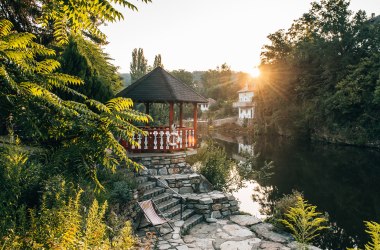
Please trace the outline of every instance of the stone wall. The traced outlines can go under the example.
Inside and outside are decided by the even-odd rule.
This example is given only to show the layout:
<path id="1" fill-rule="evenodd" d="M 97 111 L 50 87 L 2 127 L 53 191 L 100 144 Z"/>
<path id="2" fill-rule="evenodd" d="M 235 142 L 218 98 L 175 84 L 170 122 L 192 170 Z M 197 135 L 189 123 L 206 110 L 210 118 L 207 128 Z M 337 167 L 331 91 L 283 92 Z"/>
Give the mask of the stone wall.
<path id="1" fill-rule="evenodd" d="M 169 192 L 171 190 L 180 194 L 191 193 L 199 192 L 199 186 L 201 182 L 201 176 L 198 174 L 194 173 L 192 174 L 179 174 L 167 175 L 153 176 L 155 177 L 151 179 L 153 180 L 157 180 L 157 185 L 164 188 L 167 188 Z M 169 186 L 170 188 L 169 190 L 168 188 Z"/>
<path id="2" fill-rule="evenodd" d="M 133 154 L 127 156 L 131 159 L 147 168 L 144 170 L 139 174 L 144 175 L 166 175 L 186 173 L 191 173 L 191 166 L 185 161 L 186 153 L 180 152 L 181 153 L 165 154 L 153 154 L 155 153 L 149 154 L 147 153 L 142 156 Z"/>
<path id="3" fill-rule="evenodd" d="M 216 218 L 214 219 L 222 218 L 228 216 L 232 214 L 238 214 L 239 212 L 238 202 L 233 195 L 224 193 L 219 191 L 214 191 L 207 193 L 195 194 L 187 194 L 183 195 L 186 199 L 186 203 L 188 208 L 195 209 L 198 214 L 203 214 L 205 218 Z"/>

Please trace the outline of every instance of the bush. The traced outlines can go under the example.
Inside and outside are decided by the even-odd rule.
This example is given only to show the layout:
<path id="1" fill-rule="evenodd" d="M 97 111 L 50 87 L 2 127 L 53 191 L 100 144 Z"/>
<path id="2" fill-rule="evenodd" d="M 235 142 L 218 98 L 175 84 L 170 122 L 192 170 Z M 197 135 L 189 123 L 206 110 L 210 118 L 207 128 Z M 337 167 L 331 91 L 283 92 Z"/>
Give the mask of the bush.
<path id="1" fill-rule="evenodd" d="M 194 163 L 200 162 L 199 163 L 196 171 L 205 176 L 206 179 L 213 185 L 215 189 L 225 191 L 229 189 L 231 182 L 231 172 L 236 164 L 228 158 L 226 153 L 224 149 L 218 146 L 212 141 L 208 141 L 205 145 L 198 149 L 198 153 L 195 155 L 188 158 L 188 163 L 198 165 Z"/>
<path id="2" fill-rule="evenodd" d="M 325 217 L 322 216 L 322 213 L 316 212 L 316 206 L 308 204 L 306 200 L 304 200 L 302 196 L 297 196 L 297 200 L 294 206 L 290 207 L 289 211 L 285 213 L 285 219 L 278 220 L 282 223 L 291 231 L 291 233 L 297 242 L 301 243 L 301 249 L 306 249 L 305 245 L 311 242 L 315 237 L 319 236 L 319 232 L 323 230 L 329 228 L 326 225 L 328 221 Z"/>
<path id="3" fill-rule="evenodd" d="M 83 191 L 79 190 L 76 195 L 65 200 L 65 192 L 60 191 L 60 195 L 54 196 L 56 200 L 52 203 L 52 207 L 47 206 L 48 197 L 44 194 L 43 201 L 40 210 L 31 209 L 29 213 L 29 224 L 24 226 L 25 231 L 10 230 L 8 236 L 0 239 L 0 244 L 3 249 L 133 249 L 138 240 L 132 233 L 131 223 L 126 222 L 123 228 L 117 231 L 115 237 L 111 240 L 109 230 L 104 219 L 107 207 L 107 202 L 100 205 L 96 199 L 93 201 L 91 206 L 87 209 L 83 206 L 80 200 Z"/>
<path id="4" fill-rule="evenodd" d="M 365 224 L 367 228 L 366 232 L 368 233 L 371 239 L 371 241 L 366 244 L 365 245 L 365 250 L 379 250 L 380 248 L 380 224 L 376 222 L 365 221 Z M 347 250 L 354 250 L 359 248 L 347 248 Z"/>
<path id="5" fill-rule="evenodd" d="M 295 206 L 297 202 L 297 198 L 299 197 L 303 197 L 303 194 L 298 191 L 294 190 L 293 190 L 291 194 L 287 194 L 285 195 L 281 198 L 276 201 L 275 202 L 271 212 L 272 216 L 269 220 L 269 221 L 277 227 L 281 229 L 286 230 L 286 229 L 282 223 L 280 223 L 280 221 L 286 218 L 285 215 L 290 209 L 290 208 Z"/>

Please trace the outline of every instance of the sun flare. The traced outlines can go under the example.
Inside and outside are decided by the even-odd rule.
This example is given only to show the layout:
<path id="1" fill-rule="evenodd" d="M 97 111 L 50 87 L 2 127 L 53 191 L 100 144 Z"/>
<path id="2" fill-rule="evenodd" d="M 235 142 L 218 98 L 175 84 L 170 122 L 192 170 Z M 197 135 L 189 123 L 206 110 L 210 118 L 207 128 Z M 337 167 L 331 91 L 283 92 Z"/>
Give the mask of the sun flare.
<path id="1" fill-rule="evenodd" d="M 255 78 L 260 76 L 260 71 L 258 67 L 255 67 L 251 69 L 248 73 L 249 73 L 251 77 Z"/>

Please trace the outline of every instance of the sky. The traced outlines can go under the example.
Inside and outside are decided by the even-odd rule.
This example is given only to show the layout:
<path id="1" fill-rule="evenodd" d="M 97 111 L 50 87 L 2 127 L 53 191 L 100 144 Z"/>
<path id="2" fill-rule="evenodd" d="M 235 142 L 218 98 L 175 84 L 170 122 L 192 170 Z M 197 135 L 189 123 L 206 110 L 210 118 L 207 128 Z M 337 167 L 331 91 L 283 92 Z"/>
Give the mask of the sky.
<path id="1" fill-rule="evenodd" d="M 119 73 L 129 73 L 132 49 L 137 48 L 143 48 L 148 64 L 152 65 L 156 54 L 161 54 L 164 67 L 169 70 L 184 69 L 189 71 L 215 69 L 219 65 L 226 63 L 231 66 L 231 70 L 250 72 L 260 63 L 260 52 L 263 45 L 268 43 L 267 36 L 280 29 L 288 29 L 293 21 L 309 10 L 311 0 L 152 0 L 152 3 L 145 4 L 140 1 L 129 0 L 139 8 L 138 12 L 120 8 L 124 16 L 124 20 L 114 23 L 107 24 L 102 30 L 107 35 L 109 44 L 104 47 L 105 51 L 114 59 L 113 64 L 120 67 Z M 351 0 L 350 9 L 354 11 L 361 9 L 366 11 L 368 16 L 372 13 L 380 14 L 380 0 Z"/>

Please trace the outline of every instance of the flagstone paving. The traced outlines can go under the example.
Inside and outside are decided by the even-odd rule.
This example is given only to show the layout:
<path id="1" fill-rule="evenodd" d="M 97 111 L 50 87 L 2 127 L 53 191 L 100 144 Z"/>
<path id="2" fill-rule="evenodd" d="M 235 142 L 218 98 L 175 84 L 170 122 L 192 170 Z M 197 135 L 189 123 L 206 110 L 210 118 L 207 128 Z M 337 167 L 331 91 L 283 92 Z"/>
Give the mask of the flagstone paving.
<path id="1" fill-rule="evenodd" d="M 226 250 L 257 250 L 261 249 L 274 250 L 291 250 L 300 249 L 300 245 L 288 234 L 280 233 L 274 231 L 274 227 L 270 224 L 262 222 L 253 216 L 244 215 L 231 216 L 230 220 L 224 219 L 216 220 L 216 223 L 211 223 L 203 222 L 197 225 L 190 230 L 187 235 L 181 236 L 176 240 L 172 239 L 174 234 L 169 234 L 163 237 L 160 237 L 158 243 L 158 249 L 203 250 L 215 249 Z M 319 248 L 312 246 L 308 246 L 309 249 L 314 250 L 319 250 Z"/>

